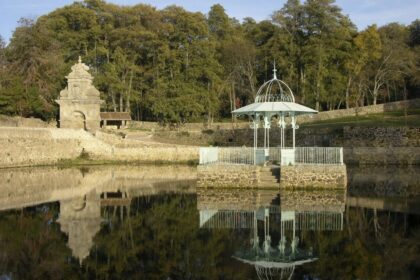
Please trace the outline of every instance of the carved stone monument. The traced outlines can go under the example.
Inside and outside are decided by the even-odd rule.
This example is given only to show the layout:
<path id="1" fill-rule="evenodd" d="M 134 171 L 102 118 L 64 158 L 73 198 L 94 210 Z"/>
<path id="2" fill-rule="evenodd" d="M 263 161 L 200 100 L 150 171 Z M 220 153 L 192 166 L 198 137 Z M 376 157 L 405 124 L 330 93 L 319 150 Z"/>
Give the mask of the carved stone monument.
<path id="1" fill-rule="evenodd" d="M 60 107 L 60 115 L 59 126 L 62 128 L 85 129 L 85 130 L 94 131 L 100 128 L 100 105 L 103 102 L 100 98 L 100 93 L 92 84 L 93 79 L 92 75 L 88 72 L 89 67 L 82 62 L 80 56 L 78 62 L 78 63 L 72 66 L 70 74 L 66 77 L 68 81 L 68 86 L 60 92 L 60 96 L 58 100 L 56 100 Z"/>

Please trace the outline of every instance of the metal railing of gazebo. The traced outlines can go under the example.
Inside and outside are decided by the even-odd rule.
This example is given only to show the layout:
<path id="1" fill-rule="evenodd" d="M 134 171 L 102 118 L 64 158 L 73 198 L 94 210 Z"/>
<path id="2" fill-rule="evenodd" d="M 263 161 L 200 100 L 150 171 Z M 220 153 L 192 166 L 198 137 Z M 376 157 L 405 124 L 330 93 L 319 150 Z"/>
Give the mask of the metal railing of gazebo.
<path id="1" fill-rule="evenodd" d="M 314 165 L 343 165 L 343 147 L 301 147 L 289 148 L 271 147 L 266 149 L 262 148 L 240 147 L 200 147 L 200 165 L 215 164 L 238 164 L 253 165 L 262 161 L 255 157 L 262 154 L 266 155 L 263 162 L 270 161 L 282 165 L 305 165 L 309 164 Z"/>

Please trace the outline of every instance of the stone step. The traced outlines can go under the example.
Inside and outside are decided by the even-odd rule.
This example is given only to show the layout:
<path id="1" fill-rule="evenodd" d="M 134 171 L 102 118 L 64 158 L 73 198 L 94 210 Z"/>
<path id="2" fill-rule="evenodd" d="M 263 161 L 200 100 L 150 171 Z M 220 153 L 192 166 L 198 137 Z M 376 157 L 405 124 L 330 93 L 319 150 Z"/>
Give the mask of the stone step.
<path id="1" fill-rule="evenodd" d="M 259 185 L 263 184 L 264 185 L 277 185 L 280 183 L 276 181 L 260 181 Z"/>
<path id="2" fill-rule="evenodd" d="M 260 172 L 260 174 L 266 175 L 270 175 L 274 176 L 275 173 L 269 172 Z"/>
<path id="3" fill-rule="evenodd" d="M 270 177 L 266 176 L 267 177 L 263 176 L 260 176 L 260 180 L 263 181 L 278 181 L 278 178 L 277 178 L 273 176 L 268 176 Z"/>
<path id="4" fill-rule="evenodd" d="M 262 177 L 267 178 L 269 177 L 276 178 L 278 177 L 272 174 L 267 174 L 269 173 L 265 174 L 260 174 L 262 173 L 259 174 L 260 178 L 264 178 Z"/>
<path id="5" fill-rule="evenodd" d="M 277 173 L 274 173 L 270 171 L 268 172 L 260 172 L 260 174 L 268 175 L 272 175 L 275 176 L 273 175 Z"/>
<path id="6" fill-rule="evenodd" d="M 267 181 L 276 180 L 277 182 L 277 177 L 275 176 L 261 176 L 260 174 L 260 180 L 265 181 L 269 180 Z"/>
<path id="7" fill-rule="evenodd" d="M 257 185 L 260 187 L 279 187 L 279 183 L 277 182 L 261 182 Z"/>
<path id="8" fill-rule="evenodd" d="M 269 172 L 278 171 L 281 169 L 277 168 L 264 167 L 260 169 L 260 172 Z"/>

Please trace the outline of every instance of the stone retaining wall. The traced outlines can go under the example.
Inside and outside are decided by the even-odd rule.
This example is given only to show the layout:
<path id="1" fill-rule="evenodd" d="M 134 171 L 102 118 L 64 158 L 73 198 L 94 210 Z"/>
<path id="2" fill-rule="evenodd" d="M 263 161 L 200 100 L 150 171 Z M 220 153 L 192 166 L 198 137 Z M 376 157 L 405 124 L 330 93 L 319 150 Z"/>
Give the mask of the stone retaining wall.
<path id="1" fill-rule="evenodd" d="M 420 108 L 420 99 L 411 99 L 411 100 L 392 102 L 380 104 L 354 108 L 329 111 L 321 112 L 315 115 L 300 116 L 298 119 L 298 123 L 307 123 L 338 118 L 347 117 L 351 117 L 371 114 L 375 114 L 387 112 L 398 111 L 406 109 L 416 109 Z"/>
<path id="2" fill-rule="evenodd" d="M 349 127 L 347 126 L 343 128 L 341 140 L 340 137 L 332 137 L 332 145 L 340 145 L 346 147 L 420 147 L 420 128 L 410 127 Z"/>
<path id="3" fill-rule="evenodd" d="M 170 146 L 160 147 L 147 147 L 129 148 L 119 147 L 106 143 L 93 135 L 83 130 L 63 129 L 41 128 L 16 128 L 0 127 L 0 167 L 25 166 L 47 164 L 53 164 L 62 159 L 75 159 L 82 154 L 82 151 L 87 152 L 92 159 L 104 160 L 127 161 L 141 161 L 145 162 L 160 161 L 182 162 L 191 161 L 198 161 L 199 155 L 198 147 L 185 146 L 185 147 Z"/>
<path id="4" fill-rule="evenodd" d="M 197 168 L 197 176 L 198 182 L 197 186 L 204 187 L 210 186 L 211 187 L 223 187 L 252 188 L 256 188 L 259 180 L 260 167 L 251 165 L 240 165 L 218 164 L 212 165 L 199 165 Z"/>
<path id="5" fill-rule="evenodd" d="M 416 109 L 420 108 L 420 99 L 410 99 L 412 100 L 399 101 L 354 108 L 319 112 L 317 115 L 307 115 L 299 116 L 297 120 L 299 124 L 345 117 L 350 117 L 396 111 L 407 109 Z M 156 122 L 138 121 L 130 121 L 128 127 L 147 130 L 170 130 L 193 131 L 199 131 L 208 129 L 215 130 L 219 130 L 242 129 L 249 128 L 248 122 L 239 120 L 235 123 L 227 122 L 229 123 L 212 123 L 210 126 L 207 122 L 195 123 L 188 123 L 181 125 L 162 125 Z"/>
<path id="6" fill-rule="evenodd" d="M 247 121 L 240 120 L 235 123 L 228 122 L 224 123 L 213 123 L 209 125 L 207 122 L 199 123 L 186 123 L 181 125 L 173 124 L 167 124 L 163 125 L 156 122 L 138 121 L 130 121 L 128 124 L 129 128 L 141 129 L 146 130 L 155 130 L 153 131 L 161 130 L 165 130 L 188 131 L 200 131 L 209 129 L 214 130 L 227 130 L 239 128 L 246 128 L 250 126 Z"/>
<path id="7" fill-rule="evenodd" d="M 420 147 L 420 128 L 414 127 L 359 127 L 345 126 L 342 128 L 320 128 L 306 127 L 296 130 L 296 146 L 300 146 L 347 147 Z M 213 141 L 220 146 L 253 146 L 253 130 L 249 129 L 237 129 L 235 130 L 216 131 L 206 141 Z M 275 146 L 280 145 L 280 130 L 275 127 L 270 130 L 270 145 Z M 286 145 L 292 146 L 292 133 L 291 129 L 286 129 Z M 263 129 L 258 129 L 259 143 L 263 143 Z M 190 134 L 189 137 L 200 137 L 200 135 Z"/>
<path id="8" fill-rule="evenodd" d="M 44 122 L 43 120 L 36 118 L 25 118 L 17 116 L 12 117 L 3 115 L 0 115 L 0 127 L 38 127 L 38 128 L 42 127 L 46 128 L 47 127 L 56 127 L 57 125 L 55 121 L 53 121 L 50 123 Z"/>
<path id="9" fill-rule="evenodd" d="M 280 170 L 280 188 L 293 188 L 316 189 L 342 189 L 347 187 L 347 173 L 345 165 L 296 165 L 292 166 L 282 166 Z"/>
<path id="10" fill-rule="evenodd" d="M 292 188 L 317 189 L 344 189 L 347 185 L 346 165 L 295 165 L 293 166 L 281 166 L 280 171 L 280 187 L 285 189 Z M 197 168 L 198 187 L 232 188 L 259 188 L 260 174 L 261 167 L 250 165 L 241 165 L 215 164 L 213 165 L 199 165 Z"/>
<path id="11" fill-rule="evenodd" d="M 81 154 L 82 148 L 80 145 L 80 140 L 75 138 L 61 139 L 60 140 L 54 139 L 50 132 L 46 129 L 29 129 L 7 128 L 0 128 L 0 167 L 22 166 L 29 165 L 34 165 L 49 164 L 62 159 L 72 159 L 77 157 Z"/>

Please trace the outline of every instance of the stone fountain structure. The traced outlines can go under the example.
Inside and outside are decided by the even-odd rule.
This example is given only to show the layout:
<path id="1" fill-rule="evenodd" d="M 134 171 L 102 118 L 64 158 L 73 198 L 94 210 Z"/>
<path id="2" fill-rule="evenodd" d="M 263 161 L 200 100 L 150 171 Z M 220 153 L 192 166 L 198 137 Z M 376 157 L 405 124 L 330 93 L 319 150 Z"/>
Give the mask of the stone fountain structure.
<path id="1" fill-rule="evenodd" d="M 68 76 L 66 76 L 68 83 L 67 87 L 60 92 L 59 100 L 56 100 L 60 107 L 60 113 L 59 128 L 65 128 L 82 129 L 90 131 L 95 131 L 99 129 L 101 120 L 100 113 L 100 105 L 104 102 L 100 98 L 100 93 L 94 86 L 92 83 L 93 79 L 92 75 L 88 72 L 89 67 L 82 62 L 80 56 L 78 62 L 71 67 L 71 71 Z"/>

